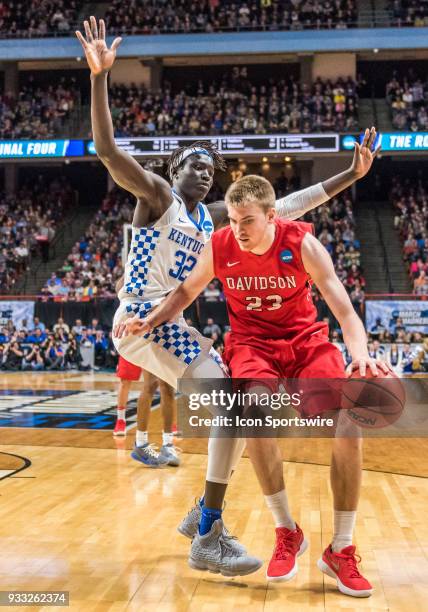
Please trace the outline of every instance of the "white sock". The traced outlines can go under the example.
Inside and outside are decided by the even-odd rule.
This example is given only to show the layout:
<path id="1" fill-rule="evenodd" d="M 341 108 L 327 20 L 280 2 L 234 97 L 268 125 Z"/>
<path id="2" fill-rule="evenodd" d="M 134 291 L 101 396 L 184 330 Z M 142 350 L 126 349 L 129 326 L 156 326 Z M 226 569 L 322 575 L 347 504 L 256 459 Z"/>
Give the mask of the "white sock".
<path id="1" fill-rule="evenodd" d="M 162 435 L 163 445 L 173 444 L 173 440 L 174 434 L 171 432 L 163 432 Z"/>
<path id="2" fill-rule="evenodd" d="M 148 443 L 148 433 L 147 431 L 143 431 L 137 430 L 136 433 L 136 446 L 138 447 L 143 446 Z"/>
<path id="3" fill-rule="evenodd" d="M 291 530 L 295 530 L 296 525 L 290 513 L 286 491 L 284 489 L 272 495 L 265 495 L 265 500 L 268 507 L 271 511 L 275 522 L 275 527 L 285 527 Z"/>
<path id="4" fill-rule="evenodd" d="M 117 419 L 122 420 L 126 420 L 126 409 L 124 408 L 118 408 L 117 411 Z"/>
<path id="5" fill-rule="evenodd" d="M 332 547 L 334 552 L 339 552 L 346 547 L 352 545 L 352 537 L 356 519 L 356 511 L 344 511 L 334 510 L 334 533 Z"/>

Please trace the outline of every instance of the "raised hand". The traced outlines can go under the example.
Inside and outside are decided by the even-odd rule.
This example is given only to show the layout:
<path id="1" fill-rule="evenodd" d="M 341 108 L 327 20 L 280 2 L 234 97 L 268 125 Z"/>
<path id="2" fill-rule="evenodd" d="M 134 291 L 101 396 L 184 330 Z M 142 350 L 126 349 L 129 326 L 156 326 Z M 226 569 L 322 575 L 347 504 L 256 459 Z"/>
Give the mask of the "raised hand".
<path id="1" fill-rule="evenodd" d="M 83 47 L 88 64 L 91 71 L 92 75 L 97 75 L 107 73 L 111 68 L 115 60 L 117 49 L 122 40 L 120 37 L 115 38 L 109 50 L 105 40 L 105 22 L 101 19 L 99 22 L 99 31 L 95 16 L 90 16 L 90 23 L 84 20 L 85 38 L 80 31 L 75 31 L 76 35 Z"/>
<path id="2" fill-rule="evenodd" d="M 368 173 L 376 156 L 380 150 L 380 146 L 372 153 L 372 147 L 377 135 L 375 127 L 372 127 L 369 131 L 368 127 L 365 131 L 363 140 L 361 145 L 357 142 L 354 143 L 354 154 L 351 166 L 351 171 L 360 179 Z"/>

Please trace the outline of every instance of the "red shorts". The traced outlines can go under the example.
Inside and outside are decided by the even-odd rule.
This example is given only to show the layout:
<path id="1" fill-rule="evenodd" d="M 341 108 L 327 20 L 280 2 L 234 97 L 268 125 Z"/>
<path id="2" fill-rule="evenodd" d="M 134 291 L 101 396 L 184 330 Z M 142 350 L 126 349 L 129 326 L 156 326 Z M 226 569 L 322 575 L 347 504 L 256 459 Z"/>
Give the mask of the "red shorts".
<path id="1" fill-rule="evenodd" d="M 307 415 L 314 415 L 340 407 L 340 387 L 333 384 L 333 388 L 320 380 L 329 378 L 342 379 L 346 376 L 343 358 L 340 352 L 328 339 L 328 326 L 324 323 L 316 323 L 291 340 L 235 337 L 232 333 L 223 356 L 234 379 L 250 379 L 263 382 L 274 392 L 278 391 L 278 379 L 316 379 L 308 382 L 302 395 L 301 412 Z"/>
<path id="2" fill-rule="evenodd" d="M 133 381 L 138 381 L 140 378 L 142 372 L 142 368 L 138 366 L 131 363 L 121 356 L 119 358 L 118 365 L 116 371 L 116 376 L 122 380 Z"/>

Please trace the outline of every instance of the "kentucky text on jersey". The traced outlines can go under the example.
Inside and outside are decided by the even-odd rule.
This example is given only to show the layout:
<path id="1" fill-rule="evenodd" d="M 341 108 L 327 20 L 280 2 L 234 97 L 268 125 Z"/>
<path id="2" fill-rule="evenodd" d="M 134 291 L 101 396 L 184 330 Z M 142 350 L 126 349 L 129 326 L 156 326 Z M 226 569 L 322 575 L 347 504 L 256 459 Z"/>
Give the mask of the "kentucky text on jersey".
<path id="1" fill-rule="evenodd" d="M 188 236 L 176 228 L 172 228 L 168 236 L 168 239 L 173 241 L 181 246 L 183 246 L 194 253 L 200 254 L 205 244 L 201 242 L 192 237 Z"/>
<path id="2" fill-rule="evenodd" d="M 294 275 L 292 276 L 279 277 L 273 276 L 240 276 L 236 278 L 230 277 L 226 277 L 226 284 L 229 289 L 241 290 L 245 291 L 251 289 L 255 290 L 296 288 L 296 279 Z"/>

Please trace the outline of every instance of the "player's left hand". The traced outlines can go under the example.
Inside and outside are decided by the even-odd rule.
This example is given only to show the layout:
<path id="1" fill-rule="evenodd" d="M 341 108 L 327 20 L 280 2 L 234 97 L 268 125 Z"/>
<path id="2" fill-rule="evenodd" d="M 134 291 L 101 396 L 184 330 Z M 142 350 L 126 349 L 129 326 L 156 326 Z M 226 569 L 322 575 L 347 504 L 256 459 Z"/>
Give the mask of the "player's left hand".
<path id="1" fill-rule="evenodd" d="M 133 317 L 129 318 L 122 322 L 114 326 L 113 332 L 113 336 L 117 338 L 121 338 L 128 335 L 143 336 L 151 331 L 151 327 L 149 323 L 146 319 L 141 319 L 138 314 Z"/>
<path id="2" fill-rule="evenodd" d="M 392 372 L 392 368 L 385 362 L 379 359 L 375 359 L 368 357 L 360 357 L 352 360 L 346 369 L 347 377 L 350 377 L 355 370 L 359 370 L 359 373 L 362 378 L 366 377 L 367 368 L 369 368 L 373 376 L 378 376 L 379 373 L 378 368 L 385 374 Z"/>
<path id="3" fill-rule="evenodd" d="M 375 127 L 372 127 L 369 131 L 368 127 L 364 133 L 364 137 L 362 143 L 354 142 L 354 154 L 352 163 L 350 169 L 357 179 L 364 177 L 369 171 L 375 158 L 378 154 L 380 150 L 380 145 L 373 153 L 372 148 L 376 138 L 377 134 Z"/>

